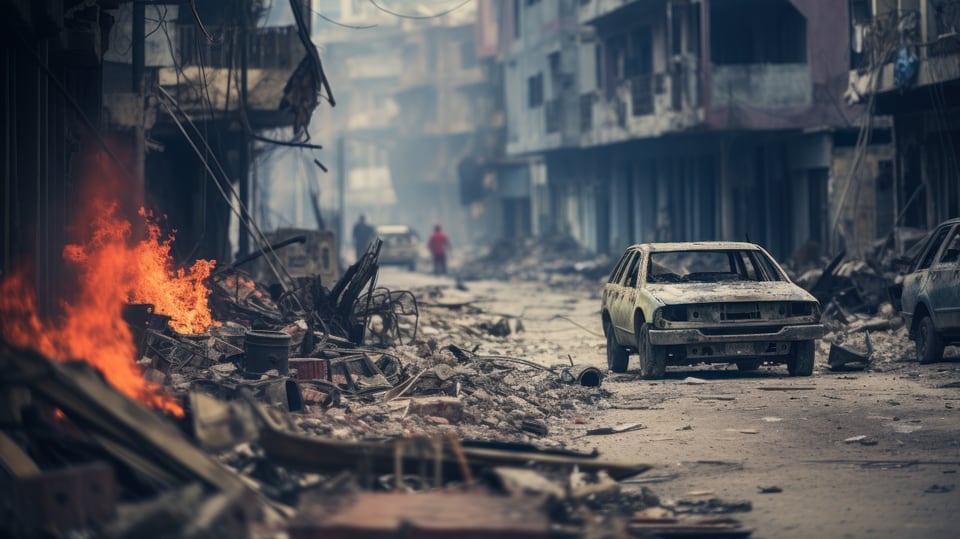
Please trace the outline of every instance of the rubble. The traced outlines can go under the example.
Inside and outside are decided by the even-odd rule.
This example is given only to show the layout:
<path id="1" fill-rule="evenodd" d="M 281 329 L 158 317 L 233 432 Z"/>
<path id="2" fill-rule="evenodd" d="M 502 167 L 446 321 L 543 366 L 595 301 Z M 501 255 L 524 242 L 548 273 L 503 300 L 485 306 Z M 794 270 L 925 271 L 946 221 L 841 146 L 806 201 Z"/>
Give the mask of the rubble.
<path id="1" fill-rule="evenodd" d="M 612 262 L 607 255 L 593 255 L 570 236 L 559 235 L 551 237 L 542 237 L 511 241 L 503 240 L 491 246 L 486 253 L 481 253 L 459 270 L 458 278 L 464 280 L 496 279 L 536 281 L 545 283 L 552 287 L 584 288 L 595 294 L 598 282 L 607 276 Z"/>
<path id="2" fill-rule="evenodd" d="M 31 506 L 0 526 L 12 536 L 62 535 L 96 525 L 104 537 L 184 537 L 247 536 L 254 528 L 286 532 L 291 538 L 346 533 L 360 525 L 385 533 L 402 526 L 385 514 L 381 521 L 360 522 L 352 513 L 374 500 L 387 500 L 409 522 L 425 530 L 472 530 L 479 537 L 565 529 L 568 536 L 581 536 L 588 526 L 585 511 L 620 518 L 660 503 L 645 489 L 639 492 L 619 482 L 648 470 L 649 465 L 609 461 L 596 454 L 571 451 L 550 436 L 564 436 L 584 407 L 593 407 L 605 397 L 600 369 L 567 361 L 551 366 L 479 348 L 497 346 L 523 327 L 519 319 L 492 316 L 437 289 L 424 290 L 427 332 L 420 332 L 421 308 L 413 291 L 394 292 L 376 287 L 377 244 L 329 290 L 317 278 L 292 281 L 271 292 L 234 267 L 211 276 L 211 306 L 220 324 L 204 334 L 179 334 L 168 325 L 169 317 L 145 304 L 128 306 L 123 318 L 133 331 L 144 376 L 160 385 L 182 405 L 182 417 L 153 411 L 117 392 L 87 363 L 55 363 L 39 355 L 0 343 L 0 394 L 9 401 L 9 418 L 0 432 L 0 469 L 14 480 L 16 497 Z M 478 529 L 463 510 L 438 521 L 432 499 L 456 500 L 455 507 L 479 507 L 488 528 Z M 588 435 L 624 433 L 645 427 L 634 424 L 588 430 Z M 491 512 L 513 511 L 530 501 L 520 520 L 489 519 Z M 54 508 L 36 501 L 65 493 L 75 504 Z M 520 490 L 540 492 L 539 501 L 529 500 Z M 416 520 L 416 507 L 424 507 L 423 519 Z M 84 492 L 96 485 L 96 497 Z"/>

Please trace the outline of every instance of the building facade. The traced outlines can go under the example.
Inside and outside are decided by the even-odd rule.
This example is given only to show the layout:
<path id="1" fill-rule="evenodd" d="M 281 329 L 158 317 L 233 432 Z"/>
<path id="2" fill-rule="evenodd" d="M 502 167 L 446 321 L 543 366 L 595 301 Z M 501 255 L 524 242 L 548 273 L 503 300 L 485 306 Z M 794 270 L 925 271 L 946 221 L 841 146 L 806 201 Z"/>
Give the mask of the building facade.
<path id="1" fill-rule="evenodd" d="M 864 143 L 859 144 L 863 112 L 842 102 L 850 64 L 848 11 L 827 0 L 582 0 L 541 0 L 498 3 L 499 56 L 504 65 L 508 157 L 527 160 L 532 234 L 566 233 L 597 252 L 618 252 L 627 244 L 642 241 L 729 239 L 757 241 L 784 259 L 803 245 L 815 244 L 823 253 L 841 246 L 863 250 L 881 231 L 852 217 L 864 207 L 830 206 L 847 184 L 857 183 L 859 196 L 874 188 L 881 162 L 889 159 L 888 129 L 878 124 Z M 857 166 L 847 166 L 854 152 Z"/>
<path id="2" fill-rule="evenodd" d="M 871 109 L 875 115 L 892 116 L 896 150 L 891 173 L 893 226 L 931 228 L 946 219 L 960 216 L 960 102 L 955 98 L 960 88 L 960 2 L 943 0 L 852 0 L 851 52 L 857 59 L 851 72 L 849 98 Z"/>

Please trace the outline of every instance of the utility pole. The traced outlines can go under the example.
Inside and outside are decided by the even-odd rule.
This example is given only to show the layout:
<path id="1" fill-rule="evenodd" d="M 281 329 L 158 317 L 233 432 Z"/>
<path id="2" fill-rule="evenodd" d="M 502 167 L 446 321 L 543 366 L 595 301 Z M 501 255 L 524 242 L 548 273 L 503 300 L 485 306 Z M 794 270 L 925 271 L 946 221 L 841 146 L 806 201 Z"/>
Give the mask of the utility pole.
<path id="1" fill-rule="evenodd" d="M 139 203 L 143 204 L 145 189 L 145 154 L 146 150 L 145 137 L 145 102 L 144 91 L 145 53 L 145 0 L 134 0 L 132 8 L 133 12 L 132 23 L 132 70 L 131 91 L 136 97 L 139 104 L 139 117 L 134 128 L 133 171 Z"/>
<path id="2" fill-rule="evenodd" d="M 239 104 L 241 115 L 246 115 L 248 101 L 248 73 L 249 9 L 246 1 L 242 0 L 238 3 L 240 11 L 239 24 L 240 68 Z M 248 124 L 247 118 L 241 118 L 241 144 L 239 160 L 240 160 L 239 191 L 240 202 L 243 207 L 250 208 L 249 178 L 250 164 L 250 146 L 251 142 L 247 132 Z M 250 222 L 244 222 L 241 218 L 238 240 L 238 256 L 243 256 L 249 253 L 249 232 Z M 253 217 L 250 212 L 241 212 L 250 221 Z"/>

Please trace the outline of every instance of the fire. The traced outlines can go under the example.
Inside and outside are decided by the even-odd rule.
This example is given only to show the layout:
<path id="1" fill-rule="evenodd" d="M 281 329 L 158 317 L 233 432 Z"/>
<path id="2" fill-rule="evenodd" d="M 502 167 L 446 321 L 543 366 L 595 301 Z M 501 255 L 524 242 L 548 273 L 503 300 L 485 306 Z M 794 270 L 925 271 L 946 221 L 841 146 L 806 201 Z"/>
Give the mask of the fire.
<path id="1" fill-rule="evenodd" d="M 210 292 L 204 283 L 216 262 L 200 260 L 187 270 L 175 268 L 170 253 L 172 236 L 164 238 L 156 221 L 141 208 L 147 238 L 131 245 L 131 222 L 118 216 L 119 205 L 110 186 L 102 186 L 85 199 L 87 205 L 78 213 L 80 223 L 73 229 L 83 237 L 63 250 L 66 267 L 76 278 L 73 295 L 61 301 L 61 315 L 55 320 L 43 320 L 39 314 L 30 271 L 22 270 L 11 273 L 0 282 L 0 331 L 5 339 L 16 346 L 33 349 L 56 360 L 83 359 L 101 371 L 109 383 L 126 395 L 150 406 L 182 417 L 183 411 L 175 399 L 163 393 L 158 385 L 146 380 L 136 362 L 136 348 L 131 331 L 122 318 L 124 303 L 153 303 L 157 311 L 172 316 L 171 326 L 181 333 L 200 333 L 215 323 L 206 302 Z M 91 177 L 104 178 L 102 173 Z"/>

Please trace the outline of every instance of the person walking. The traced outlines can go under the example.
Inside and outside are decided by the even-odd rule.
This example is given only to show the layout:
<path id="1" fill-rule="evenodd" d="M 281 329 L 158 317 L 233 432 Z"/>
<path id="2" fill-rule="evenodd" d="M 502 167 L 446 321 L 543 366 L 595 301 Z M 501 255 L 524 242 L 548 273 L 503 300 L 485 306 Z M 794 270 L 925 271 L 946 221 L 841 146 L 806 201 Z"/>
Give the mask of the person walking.
<path id="1" fill-rule="evenodd" d="M 440 224 L 435 224 L 433 233 L 428 240 L 428 247 L 433 258 L 434 270 L 434 275 L 443 275 L 447 273 L 446 262 L 446 252 L 450 245 L 449 239 L 446 234 L 442 231 Z"/>
<path id="2" fill-rule="evenodd" d="M 365 215 L 361 214 L 353 228 L 353 240 L 357 262 L 358 262 L 366 250 L 375 233 L 373 227 L 366 223 Z"/>

